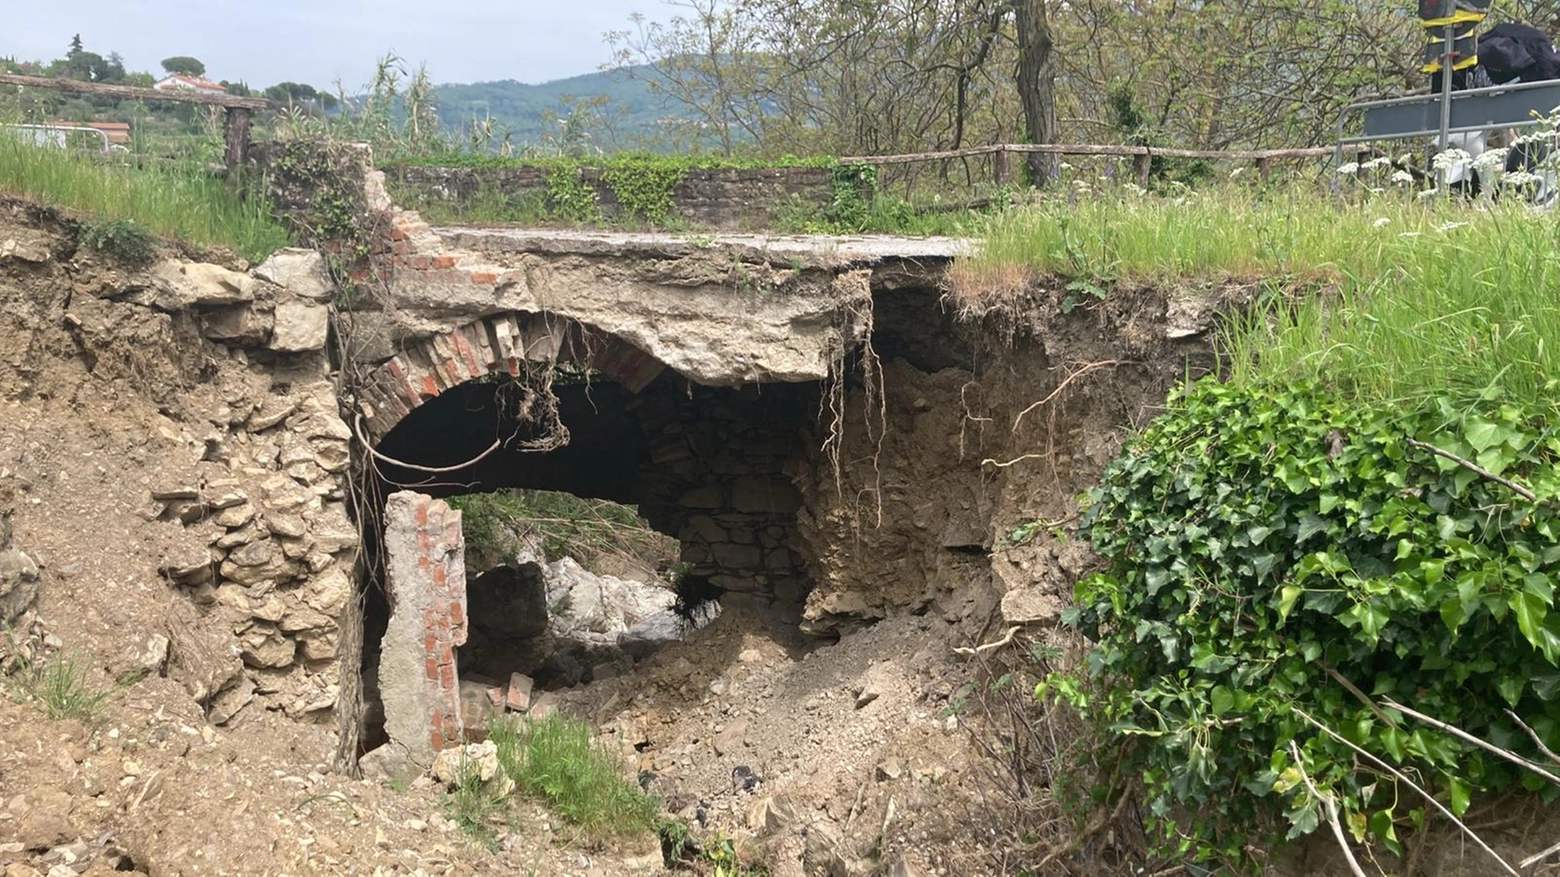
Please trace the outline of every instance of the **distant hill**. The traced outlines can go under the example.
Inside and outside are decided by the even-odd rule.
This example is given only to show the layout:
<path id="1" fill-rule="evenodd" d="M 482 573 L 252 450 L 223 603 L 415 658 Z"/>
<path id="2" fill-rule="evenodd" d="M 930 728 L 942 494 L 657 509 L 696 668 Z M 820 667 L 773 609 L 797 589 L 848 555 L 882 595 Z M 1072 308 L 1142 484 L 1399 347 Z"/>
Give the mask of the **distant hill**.
<path id="1" fill-rule="evenodd" d="M 480 119 L 490 115 L 499 127 L 511 130 L 514 144 L 541 143 L 560 134 L 556 122 L 543 123 L 543 113 L 550 110 L 560 118 L 569 115 L 571 100 L 577 105 L 600 95 L 607 99 L 600 112 L 590 111 L 589 118 L 605 117 L 605 123 L 586 126 L 594 143 L 604 149 L 653 146 L 668 120 L 686 120 L 686 111 L 652 90 L 648 81 L 656 75 L 652 67 L 644 65 L 576 76 L 538 84 L 526 84 L 511 80 L 436 86 L 440 117 L 445 124 L 460 130 L 474 117 Z"/>

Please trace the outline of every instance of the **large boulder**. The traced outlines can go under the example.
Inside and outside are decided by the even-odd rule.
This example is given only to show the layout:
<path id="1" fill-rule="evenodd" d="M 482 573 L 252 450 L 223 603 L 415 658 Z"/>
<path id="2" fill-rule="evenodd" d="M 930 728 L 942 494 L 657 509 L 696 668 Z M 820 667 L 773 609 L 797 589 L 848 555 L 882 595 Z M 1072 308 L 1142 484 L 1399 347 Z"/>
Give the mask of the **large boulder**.
<path id="1" fill-rule="evenodd" d="M 468 620 L 483 636 L 493 639 L 526 639 L 542 635 L 548 628 L 548 593 L 544 566 L 532 559 L 523 558 L 472 577 L 467 584 Z"/>

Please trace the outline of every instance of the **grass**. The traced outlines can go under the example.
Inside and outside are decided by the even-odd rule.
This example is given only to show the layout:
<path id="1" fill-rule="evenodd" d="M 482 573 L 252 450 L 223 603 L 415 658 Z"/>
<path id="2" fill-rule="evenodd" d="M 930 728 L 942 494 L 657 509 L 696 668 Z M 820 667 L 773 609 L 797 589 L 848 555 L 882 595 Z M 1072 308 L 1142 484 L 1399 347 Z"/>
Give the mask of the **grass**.
<path id="1" fill-rule="evenodd" d="M 1316 377 L 1362 400 L 1387 403 L 1408 401 L 1451 389 L 1477 393 L 1497 385 L 1515 397 L 1534 401 L 1550 395 L 1549 383 L 1560 378 L 1560 284 L 1560 218 L 1535 212 L 1512 199 L 1492 204 L 1417 198 L 1411 193 L 1350 194 L 1343 199 L 1319 186 L 1298 184 L 1272 192 L 1229 186 L 1206 192 L 1052 199 L 989 221 L 979 253 L 957 264 L 950 282 L 956 296 L 971 300 L 1022 290 L 1041 275 L 1104 285 L 1152 285 L 1195 288 L 1226 282 L 1255 282 L 1270 293 L 1272 306 L 1228 328 L 1233 380 L 1249 383 Z"/>
<path id="2" fill-rule="evenodd" d="M 580 829 L 591 840 L 600 841 L 655 830 L 660 804 L 625 777 L 620 758 L 593 738 L 588 724 L 553 713 L 535 720 L 495 719 L 489 726 L 490 739 L 497 743 L 499 762 L 523 793 L 539 799 L 557 814 Z"/>
<path id="3" fill-rule="evenodd" d="M 444 806 L 449 818 L 466 834 L 489 849 L 496 847 L 496 833 L 493 827 L 494 820 L 504 809 L 506 801 L 504 796 L 482 784 L 477 767 L 472 764 L 461 764 L 451 789 L 444 795 Z"/>
<path id="4" fill-rule="evenodd" d="M 130 220 L 159 235 L 199 245 L 227 247 L 253 262 L 290 243 L 286 230 L 272 218 L 262 200 L 252 195 L 247 198 L 232 186 L 193 167 L 135 167 L 60 149 L 41 148 L 0 136 L 0 193 L 25 197 L 50 205 L 86 213 L 99 222 Z"/>
<path id="5" fill-rule="evenodd" d="M 113 689 L 97 689 L 88 681 L 86 670 L 79 665 L 74 653 L 63 653 L 44 663 L 21 663 L 13 673 L 24 692 L 42 707 L 49 719 L 73 719 L 89 723 L 100 717 L 104 704 Z"/>

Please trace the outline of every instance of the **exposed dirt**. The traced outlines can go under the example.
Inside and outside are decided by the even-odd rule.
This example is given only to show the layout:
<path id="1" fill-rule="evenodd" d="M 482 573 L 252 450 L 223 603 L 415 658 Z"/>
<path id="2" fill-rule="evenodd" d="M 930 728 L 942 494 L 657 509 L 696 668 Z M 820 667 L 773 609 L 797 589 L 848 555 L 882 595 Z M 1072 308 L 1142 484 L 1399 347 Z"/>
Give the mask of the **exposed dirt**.
<path id="1" fill-rule="evenodd" d="M 846 634 L 836 642 L 803 635 L 796 622 L 734 607 L 700 632 L 644 661 L 630 674 L 548 696 L 562 708 L 594 719 L 648 786 L 707 838 L 725 836 L 776 875 L 1009 873 L 1015 866 L 1014 804 L 1000 789 L 999 722 L 979 709 L 972 685 L 988 683 L 987 657 L 1020 654 L 1044 634 L 1004 638 L 1003 611 L 1018 593 L 1029 620 L 1050 623 L 1071 580 L 1090 561 L 1066 535 L 1075 495 L 1115 451 L 1119 430 L 1156 404 L 1202 342 L 1167 335 L 1167 301 L 1146 292 L 1058 321 L 1055 300 L 1034 307 L 1049 335 L 1020 338 L 1021 352 L 981 348 L 981 328 L 957 333 L 932 292 L 909 293 L 877 316 L 887 395 L 878 409 L 860 384 L 846 388 L 839 479 L 821 456 L 795 475 L 811 509 L 801 524 L 819 584 L 808 607 L 808 630 Z M 189 320 L 123 300 L 147 281 L 139 269 L 76 250 L 70 224 L 22 204 L 0 205 L 0 288 L 0 511 L 13 510 L 15 543 L 43 568 L 37 616 L 23 618 L 17 634 L 39 661 L 73 658 L 93 690 L 109 692 L 97 721 L 49 720 L 12 677 L 0 699 L 0 864 L 20 876 L 64 864 L 77 873 L 127 867 L 147 873 L 468 873 L 619 874 L 645 870 L 655 860 L 649 837 L 611 851 L 585 849 L 536 806 L 518 800 L 494 850 L 475 843 L 445 818 L 439 791 L 424 779 L 400 790 L 330 772 L 335 727 L 321 711 L 289 716 L 279 702 L 248 708 L 226 727 L 214 727 L 179 666 L 137 677 L 150 634 L 183 632 L 211 622 L 158 571 L 181 546 L 150 492 L 197 469 L 212 428 L 227 424 L 231 408 L 294 378 L 275 362 L 257 363 L 204 340 Z M 1108 848 L 1136 843 L 1118 835 L 1087 851 L 1099 867 L 1123 861 Z M 1057 522 L 1031 538 L 1009 539 L 1013 525 L 1041 518 Z M 1028 844 L 1039 849 L 1064 825 L 1056 819 Z M 954 649 L 1005 641 L 976 659 Z"/>
<path id="2" fill-rule="evenodd" d="M 179 528 L 158 520 L 150 489 L 185 476 L 201 457 L 204 437 L 232 400 L 287 376 L 267 373 L 202 340 L 186 320 L 112 298 L 147 282 L 140 270 L 76 249 L 70 223 L 52 213 L 14 202 L 0 205 L 0 243 L 16 241 L 0 262 L 0 511 L 12 512 L 15 544 L 38 562 L 42 576 L 38 611 L 20 618 L 0 654 L 20 644 L 40 666 L 69 659 L 92 691 L 109 692 L 96 721 L 50 720 L 15 675 L 0 680 L 0 872 L 21 876 L 67 864 L 76 873 L 131 868 L 151 874 L 250 873 L 618 873 L 631 850 L 601 854 L 552 840 L 545 812 L 520 803 L 497 851 L 483 850 L 445 818 L 439 792 L 425 782 L 400 792 L 327 771 L 335 745 L 333 725 L 289 719 L 281 713 L 250 708 L 228 727 L 214 728 L 173 664 L 168 675 L 135 675 L 148 634 L 172 634 L 201 622 L 188 598 L 158 573 L 165 557 L 179 549 Z"/>

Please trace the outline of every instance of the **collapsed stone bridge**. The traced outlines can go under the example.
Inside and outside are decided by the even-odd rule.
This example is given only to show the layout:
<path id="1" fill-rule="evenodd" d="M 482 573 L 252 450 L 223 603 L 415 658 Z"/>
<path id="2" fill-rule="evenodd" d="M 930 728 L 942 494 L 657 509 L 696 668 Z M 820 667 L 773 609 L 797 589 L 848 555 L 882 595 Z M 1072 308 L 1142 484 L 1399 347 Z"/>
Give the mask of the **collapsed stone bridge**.
<path id="1" fill-rule="evenodd" d="M 348 237 L 315 241 L 351 270 L 352 288 L 338 289 L 328 325 L 346 430 L 373 472 L 378 505 L 359 511 L 371 568 L 384 570 L 383 587 L 368 592 L 361 655 L 342 653 L 344 678 L 363 670 L 370 710 L 383 703 L 385 728 L 406 753 L 422 760 L 462 730 L 458 671 L 472 619 L 459 518 L 443 497 L 508 488 L 556 490 L 633 505 L 652 527 L 675 538 L 690 575 L 730 607 L 741 603 L 816 634 L 836 635 L 892 614 L 933 612 L 959 619 L 998 599 L 1009 624 L 1053 620 L 1088 554 L 1053 536 L 1004 541 L 1001 522 L 1070 519 L 1077 495 L 1116 451 L 1120 428 L 1162 401 L 1169 385 L 1212 365 L 1204 337 L 1218 309 L 1207 299 L 1174 300 L 1150 290 L 1120 295 L 1096 306 L 1062 309 L 1062 293 L 1040 289 L 1022 306 L 961 318 L 944 301 L 945 274 L 967 243 L 953 239 L 625 233 L 497 228 L 436 228 L 390 202 L 381 175 L 359 164 L 344 175 L 361 188 L 362 216 Z M 268 344 L 279 351 L 283 335 L 323 336 L 324 307 L 284 312 L 278 303 Z M 273 201 L 302 214 L 307 228 L 343 228 L 307 220 L 317 181 L 290 191 L 273 183 Z M 207 318 L 208 339 L 245 333 Z M 341 204 L 340 185 L 321 202 Z M 536 417 L 538 398 L 554 409 Z"/>

